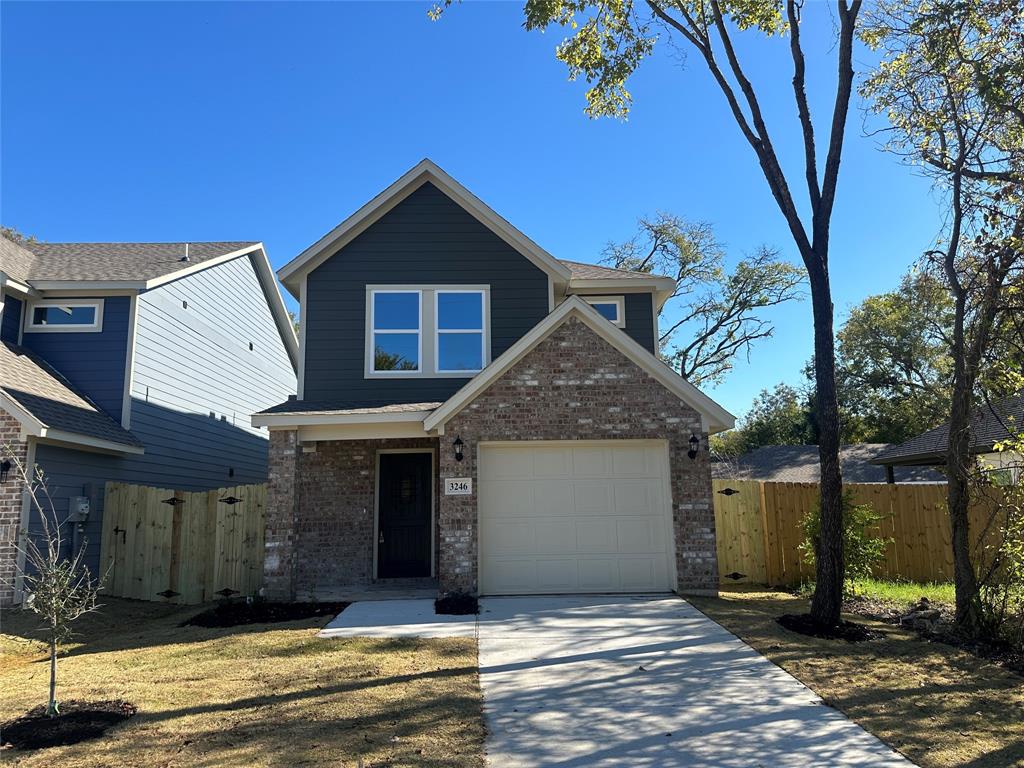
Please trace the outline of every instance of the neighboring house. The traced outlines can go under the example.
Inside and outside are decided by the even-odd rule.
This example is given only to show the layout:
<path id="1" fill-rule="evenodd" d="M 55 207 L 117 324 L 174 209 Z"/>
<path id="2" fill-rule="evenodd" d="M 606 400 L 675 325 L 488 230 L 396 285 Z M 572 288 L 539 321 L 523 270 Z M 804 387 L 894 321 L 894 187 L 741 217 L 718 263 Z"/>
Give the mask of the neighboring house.
<path id="1" fill-rule="evenodd" d="M 736 458 L 716 460 L 711 468 L 714 479 L 756 480 L 778 482 L 816 483 L 820 481 L 820 463 L 818 445 L 772 445 L 758 448 Z M 870 462 L 891 446 L 887 444 L 862 443 L 840 446 L 840 461 L 843 481 L 854 483 L 888 483 L 886 469 Z M 894 473 L 894 482 L 905 483 L 946 482 L 941 472 L 929 467 L 898 467 Z"/>
<path id="2" fill-rule="evenodd" d="M 996 444 L 1018 438 L 1024 430 L 1024 393 L 979 406 L 972 414 L 970 428 L 970 451 L 976 458 L 980 467 L 991 472 L 993 481 L 1001 484 L 1015 481 L 1021 476 L 1023 460 L 1019 453 L 1012 451 L 996 451 Z M 949 432 L 948 422 L 902 443 L 892 446 L 873 459 L 872 463 L 885 467 L 886 471 L 892 472 L 895 467 L 922 466 L 942 467 L 945 463 Z"/>
<path id="3" fill-rule="evenodd" d="M 120 481 L 187 490 L 201 490 L 267 480 L 267 433 L 250 425 L 249 414 L 295 392 L 298 343 L 260 242 L 189 243 L 17 243 L 0 238 L 0 444 L 9 444 L 23 463 L 43 469 L 56 511 L 62 521 L 84 501 L 89 511 L 82 525 L 69 525 L 65 538 L 75 545 L 85 541 L 87 565 L 98 570 L 105 482 Z M 19 530 L 39 530 L 9 466 L 0 488 L 0 601 L 13 600 L 14 540 Z"/>
<path id="4" fill-rule="evenodd" d="M 280 279 L 301 303 L 301 358 L 298 397 L 255 415 L 252 423 L 272 430 L 264 586 L 272 598 L 323 598 L 393 582 L 485 594 L 716 590 L 718 581 L 707 435 L 733 426 L 734 418 L 657 358 L 657 314 L 675 287 L 670 278 L 558 260 L 522 234 L 430 161 L 424 160 L 278 272 Z"/>

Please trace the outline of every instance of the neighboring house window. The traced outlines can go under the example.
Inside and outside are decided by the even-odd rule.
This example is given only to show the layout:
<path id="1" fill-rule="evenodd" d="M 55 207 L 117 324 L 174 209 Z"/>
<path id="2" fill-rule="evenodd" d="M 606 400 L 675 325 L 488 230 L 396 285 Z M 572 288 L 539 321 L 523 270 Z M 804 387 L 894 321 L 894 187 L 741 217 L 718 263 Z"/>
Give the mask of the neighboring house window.
<path id="1" fill-rule="evenodd" d="M 396 286 L 376 285 L 367 287 L 366 376 L 372 377 L 417 376 L 428 378 L 471 376 L 484 368 L 489 362 L 489 291 L 487 286 Z"/>
<path id="2" fill-rule="evenodd" d="M 625 319 L 624 296 L 584 296 L 583 299 L 590 304 L 603 316 L 614 324 L 620 327 L 625 327 Z"/>
<path id="3" fill-rule="evenodd" d="M 102 330 L 103 300 L 87 301 L 73 301 L 41 301 L 30 304 L 26 317 L 25 332 L 94 332 Z"/>
<path id="4" fill-rule="evenodd" d="M 483 291 L 477 290 L 444 291 L 439 289 L 435 292 L 436 340 L 436 351 L 435 368 L 438 373 L 455 373 L 478 372 L 483 368 L 486 353 L 485 349 L 484 316 L 485 296 Z"/>
<path id="5" fill-rule="evenodd" d="M 416 373 L 420 371 L 421 348 L 421 312 L 422 292 L 409 290 L 395 291 L 373 290 L 371 294 L 371 322 L 373 351 L 372 372 L 407 373 Z"/>

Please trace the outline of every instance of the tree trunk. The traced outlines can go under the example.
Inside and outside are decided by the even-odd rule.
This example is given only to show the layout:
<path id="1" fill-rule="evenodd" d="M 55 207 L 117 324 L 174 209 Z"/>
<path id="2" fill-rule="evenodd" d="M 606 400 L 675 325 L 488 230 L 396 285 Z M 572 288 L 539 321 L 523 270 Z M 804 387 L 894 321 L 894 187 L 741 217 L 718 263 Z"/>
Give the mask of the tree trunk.
<path id="1" fill-rule="evenodd" d="M 814 321 L 815 374 L 820 467 L 820 533 L 816 548 L 816 584 L 811 606 L 811 616 L 821 625 L 834 626 L 840 618 L 845 570 L 843 538 L 842 480 L 839 459 L 840 429 L 835 370 L 833 307 L 827 270 L 823 267 L 809 271 Z"/>
<path id="2" fill-rule="evenodd" d="M 56 638 L 51 634 L 49 646 L 50 654 L 50 669 L 49 696 L 47 708 L 47 715 L 50 717 L 56 717 L 59 713 L 55 694 L 56 688 L 57 652 Z"/>

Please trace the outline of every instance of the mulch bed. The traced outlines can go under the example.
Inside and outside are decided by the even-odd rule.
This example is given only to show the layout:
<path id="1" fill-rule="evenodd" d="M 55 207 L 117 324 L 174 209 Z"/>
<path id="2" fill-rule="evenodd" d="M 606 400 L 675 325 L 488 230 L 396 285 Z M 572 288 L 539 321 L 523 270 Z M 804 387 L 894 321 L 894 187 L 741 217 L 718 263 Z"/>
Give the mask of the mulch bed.
<path id="1" fill-rule="evenodd" d="M 870 600 L 859 596 L 845 602 L 843 609 L 848 612 L 915 631 L 924 640 L 941 643 L 959 648 L 980 658 L 992 661 L 1024 677 L 1024 651 L 1016 649 L 1008 643 L 976 640 L 964 636 L 957 629 L 954 622 L 954 613 L 952 607 L 945 604 L 935 603 L 931 606 L 941 612 L 940 618 L 929 626 L 922 626 L 900 622 L 913 605 L 881 600 Z"/>
<path id="2" fill-rule="evenodd" d="M 452 615 L 474 615 L 479 614 L 479 608 L 478 599 L 472 595 L 461 593 L 452 593 L 435 600 L 435 611 L 437 614 Z"/>
<path id="3" fill-rule="evenodd" d="M 881 634 L 859 624 L 841 619 L 837 626 L 825 626 L 817 622 L 808 614 L 785 614 L 777 618 L 778 623 L 786 629 L 803 635 L 826 639 L 843 640 L 849 642 L 861 642 L 879 638 Z"/>
<path id="4" fill-rule="evenodd" d="M 135 715 L 137 710 L 136 705 L 119 700 L 99 701 L 87 701 L 69 700 L 60 704 L 60 715 L 54 718 L 47 717 L 45 705 L 37 706 L 24 715 L 0 726 L 0 741 L 4 746 L 10 745 L 17 749 L 34 749 L 75 744 L 79 742 L 100 737 L 109 729 Z"/>
<path id="5" fill-rule="evenodd" d="M 284 622 L 308 619 L 314 617 L 332 617 L 343 611 L 350 604 L 345 602 L 301 603 L 257 601 L 252 602 L 233 601 L 223 602 L 184 621 L 181 626 L 197 626 L 210 628 L 229 627 L 241 625 Z"/>

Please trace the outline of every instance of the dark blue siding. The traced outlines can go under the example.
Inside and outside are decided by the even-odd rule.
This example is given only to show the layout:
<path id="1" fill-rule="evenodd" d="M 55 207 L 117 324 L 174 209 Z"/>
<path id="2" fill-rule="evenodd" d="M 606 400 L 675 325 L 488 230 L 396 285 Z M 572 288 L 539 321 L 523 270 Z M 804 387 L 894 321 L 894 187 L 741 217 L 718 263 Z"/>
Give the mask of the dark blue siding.
<path id="1" fill-rule="evenodd" d="M 125 296 L 104 298 L 102 331 L 94 333 L 24 332 L 23 344 L 44 358 L 76 387 L 120 424 L 122 413 L 130 308 L 130 298 Z"/>
<path id="2" fill-rule="evenodd" d="M 625 330 L 628 335 L 655 355 L 658 353 L 654 330 L 653 297 L 652 293 L 636 293 L 634 294 L 625 294 L 624 299 L 626 319 Z"/>
<path id="3" fill-rule="evenodd" d="M 549 312 L 548 276 L 430 183 L 426 183 L 308 276 L 305 313 L 306 335 L 304 399 L 344 401 L 361 405 L 445 400 L 466 383 L 466 378 L 365 379 L 364 372 L 366 284 L 481 284 L 490 286 L 491 318 L 491 360 L 499 356 Z"/>
<path id="4" fill-rule="evenodd" d="M 11 296 L 5 296 L 4 300 L 2 317 L 0 317 L 0 340 L 11 343 L 17 343 L 21 321 L 22 301 Z"/>

